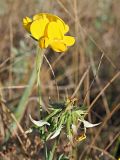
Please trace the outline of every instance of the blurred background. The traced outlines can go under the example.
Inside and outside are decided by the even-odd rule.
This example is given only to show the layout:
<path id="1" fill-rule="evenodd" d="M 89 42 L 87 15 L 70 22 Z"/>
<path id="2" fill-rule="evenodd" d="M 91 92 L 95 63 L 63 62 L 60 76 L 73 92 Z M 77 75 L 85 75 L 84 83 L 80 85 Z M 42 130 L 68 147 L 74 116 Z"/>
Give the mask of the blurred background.
<path id="1" fill-rule="evenodd" d="M 85 159 L 92 160 L 97 159 L 105 160 L 118 159 L 120 156 L 120 104 L 120 25 L 120 14 L 119 10 L 120 6 L 120 0 L 53 0 L 0 0 L 0 81 L 0 156 L 0 160 L 11 160 L 32 159 L 37 160 L 44 159 L 41 153 L 42 148 L 39 135 L 33 134 L 26 138 L 24 132 L 32 125 L 29 119 L 29 113 L 36 119 L 39 119 L 39 113 L 37 91 L 36 85 L 29 84 L 29 81 L 35 60 L 36 49 L 36 45 L 33 39 L 27 34 L 22 25 L 22 19 L 26 16 L 31 17 L 36 13 L 44 12 L 56 14 L 65 21 L 70 27 L 69 35 L 76 37 L 76 43 L 65 53 L 54 53 L 52 50 L 48 49 L 46 55 L 54 71 L 55 77 L 54 77 L 45 59 L 44 61 L 41 72 L 42 94 L 45 107 L 49 102 L 56 102 L 58 99 L 58 94 L 56 90 L 56 81 L 59 89 L 60 101 L 64 101 L 67 96 L 71 97 L 77 88 L 78 89 L 75 95 L 78 99 L 80 105 L 84 103 L 88 108 L 91 107 L 88 117 L 88 120 L 93 123 L 102 122 L 100 126 L 92 129 L 87 130 L 87 139 L 80 143 L 79 146 L 78 156 L 81 160 Z M 26 105 L 18 109 L 24 91 L 28 86 L 31 85 L 30 96 L 26 101 Z M 69 145 L 66 150 L 66 147 L 63 142 L 59 147 L 59 151 L 66 153 L 69 151 Z M 11 126 L 15 121 L 15 131 L 11 130 Z"/>

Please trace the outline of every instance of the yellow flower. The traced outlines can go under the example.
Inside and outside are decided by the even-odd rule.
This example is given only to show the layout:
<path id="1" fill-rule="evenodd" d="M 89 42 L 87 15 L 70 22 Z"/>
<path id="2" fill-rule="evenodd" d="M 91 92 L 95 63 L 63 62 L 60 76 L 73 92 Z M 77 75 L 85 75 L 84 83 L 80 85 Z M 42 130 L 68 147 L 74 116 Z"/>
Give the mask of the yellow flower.
<path id="1" fill-rule="evenodd" d="M 41 13 L 39 14 L 35 14 L 37 15 L 33 16 L 33 19 L 29 18 L 30 17 L 25 17 L 23 20 L 23 25 L 26 30 L 30 33 L 32 37 L 38 41 L 40 48 L 44 48 L 51 47 L 54 51 L 58 52 L 62 52 L 66 51 L 68 46 L 72 46 L 75 42 L 75 41 L 74 37 L 70 36 L 65 36 L 65 35 L 69 30 L 69 26 L 65 24 L 65 22 L 57 16 L 51 14 L 45 13 Z"/>
<path id="2" fill-rule="evenodd" d="M 78 142 L 79 142 L 85 139 L 86 139 L 86 135 L 84 134 L 80 135 L 76 138 L 77 143 Z"/>
<path id="3" fill-rule="evenodd" d="M 25 17 L 23 20 L 23 24 L 25 29 L 29 32 L 30 32 L 30 26 L 32 22 L 32 19 L 28 17 Z"/>

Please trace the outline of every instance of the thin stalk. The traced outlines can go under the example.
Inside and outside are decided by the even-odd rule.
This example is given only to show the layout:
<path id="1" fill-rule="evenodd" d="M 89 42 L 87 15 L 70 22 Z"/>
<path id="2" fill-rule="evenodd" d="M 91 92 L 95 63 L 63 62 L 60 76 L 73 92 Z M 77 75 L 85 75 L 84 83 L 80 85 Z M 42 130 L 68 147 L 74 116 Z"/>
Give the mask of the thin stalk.
<path id="1" fill-rule="evenodd" d="M 76 144 L 75 146 L 72 147 L 72 158 L 75 160 L 77 160 L 78 156 L 77 158 L 77 153 L 78 149 Z"/>
<path id="2" fill-rule="evenodd" d="M 51 151 L 49 156 L 49 160 L 53 160 L 55 152 L 55 151 L 57 144 L 57 140 L 55 140 Z"/>
<path id="3" fill-rule="evenodd" d="M 117 141 L 115 146 L 114 147 L 113 153 L 114 157 L 117 156 L 117 152 L 119 148 L 120 142 L 120 131 L 119 133 L 119 137 Z"/>
<path id="4" fill-rule="evenodd" d="M 41 81 L 40 80 L 41 68 L 43 61 L 44 54 L 45 50 L 40 50 L 40 49 L 39 47 L 37 52 L 36 59 L 36 66 L 37 80 L 37 84 L 38 92 L 39 102 L 38 100 L 40 108 L 41 110 L 41 101 L 42 103 L 41 98 Z"/>

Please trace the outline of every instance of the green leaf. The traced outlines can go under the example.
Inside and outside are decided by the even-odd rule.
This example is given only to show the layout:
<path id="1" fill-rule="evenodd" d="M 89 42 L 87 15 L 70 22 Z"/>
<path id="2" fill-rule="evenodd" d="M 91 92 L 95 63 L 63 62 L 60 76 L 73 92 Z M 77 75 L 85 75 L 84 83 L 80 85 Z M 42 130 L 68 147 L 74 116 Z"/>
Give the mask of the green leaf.
<path id="1" fill-rule="evenodd" d="M 59 160 L 68 160 L 70 159 L 63 154 L 61 154 L 58 159 Z"/>
<path id="2" fill-rule="evenodd" d="M 92 128 L 101 124 L 101 122 L 96 124 L 93 124 L 85 120 L 81 121 L 83 122 L 85 128 Z"/>
<path id="3" fill-rule="evenodd" d="M 39 126 L 37 127 L 41 127 L 45 125 L 46 125 L 50 126 L 51 125 L 47 122 L 43 120 L 41 120 L 37 121 L 32 118 L 31 115 L 29 115 L 30 119 L 34 125 Z"/>
<path id="4" fill-rule="evenodd" d="M 50 138 L 51 139 L 53 139 L 57 137 L 60 133 L 63 127 L 64 126 L 60 126 L 60 127 L 56 129 L 56 130 Z"/>

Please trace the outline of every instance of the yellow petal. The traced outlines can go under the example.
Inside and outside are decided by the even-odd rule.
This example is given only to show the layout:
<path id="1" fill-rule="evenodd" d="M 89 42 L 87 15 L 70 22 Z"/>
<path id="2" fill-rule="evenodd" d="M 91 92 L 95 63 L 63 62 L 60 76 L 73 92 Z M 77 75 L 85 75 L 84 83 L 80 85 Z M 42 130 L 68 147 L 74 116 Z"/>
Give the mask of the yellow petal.
<path id="1" fill-rule="evenodd" d="M 48 20 L 49 18 L 49 21 L 57 21 L 58 19 L 64 23 L 65 24 L 63 20 L 57 16 L 49 13 L 39 13 L 33 16 L 33 20 L 35 20 L 45 16 Z"/>
<path id="2" fill-rule="evenodd" d="M 23 18 L 23 25 L 25 29 L 29 32 L 30 32 L 30 26 L 32 22 L 32 19 L 28 17 L 24 17 L 26 18 Z"/>
<path id="3" fill-rule="evenodd" d="M 39 44 L 40 48 L 43 48 L 41 49 L 46 48 L 49 46 L 50 42 L 48 38 L 46 37 L 42 37 L 41 39 L 40 37 Z"/>
<path id="4" fill-rule="evenodd" d="M 48 15 L 50 14 L 44 13 L 39 13 L 33 16 L 33 20 L 37 20 L 42 18 L 43 19 L 48 19 L 49 21 Z"/>
<path id="5" fill-rule="evenodd" d="M 33 16 L 33 20 L 36 20 L 43 19 L 48 22 L 49 22 L 49 19 L 48 19 L 46 14 L 42 13 L 41 14 L 37 14 Z"/>
<path id="6" fill-rule="evenodd" d="M 67 25 L 65 25 L 65 32 L 66 34 L 69 30 L 69 26 Z"/>
<path id="7" fill-rule="evenodd" d="M 62 21 L 61 22 L 58 18 L 57 23 L 58 24 L 60 29 L 63 34 L 67 33 L 69 29 L 68 25 L 65 25 Z"/>
<path id="8" fill-rule="evenodd" d="M 50 46 L 54 51 L 59 52 L 65 52 L 67 50 L 67 46 L 62 42 L 57 41 L 53 41 L 50 45 Z"/>
<path id="9" fill-rule="evenodd" d="M 72 46 L 75 42 L 75 38 L 71 36 L 64 36 L 64 43 L 68 46 Z"/>
<path id="10" fill-rule="evenodd" d="M 23 24 L 26 25 L 31 22 L 32 22 L 32 19 L 28 17 L 24 17 L 26 18 L 23 18 Z"/>
<path id="11" fill-rule="evenodd" d="M 62 39 L 63 38 L 63 34 L 60 29 L 58 24 L 55 22 L 50 22 L 47 27 L 46 29 L 46 33 L 49 39 Z"/>
<path id="12" fill-rule="evenodd" d="M 41 14 L 37 14 L 33 16 L 33 21 L 36 20 L 43 18 L 42 17 L 42 15 Z"/>
<path id="13" fill-rule="evenodd" d="M 44 36 L 44 34 L 45 28 L 48 22 L 47 20 L 43 19 L 39 19 L 34 21 L 33 22 L 30 27 L 30 31 L 32 36 L 33 37 L 38 40 L 42 37 Z"/>
<path id="14" fill-rule="evenodd" d="M 47 13 L 41 13 L 37 14 L 33 16 L 33 20 L 35 20 L 43 18 L 43 17 L 48 19 L 49 22 L 53 22 L 52 21 L 59 23 L 62 29 L 63 31 L 64 29 L 64 33 L 67 33 L 69 30 L 69 26 L 65 24 L 65 23 L 62 19 L 55 15 Z"/>
<path id="15" fill-rule="evenodd" d="M 58 18 L 57 23 L 59 26 L 60 30 L 64 33 L 65 28 L 63 23 L 62 23 Z"/>

